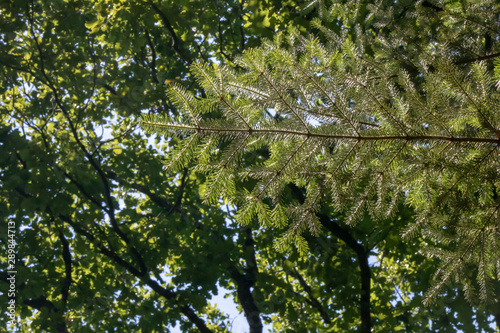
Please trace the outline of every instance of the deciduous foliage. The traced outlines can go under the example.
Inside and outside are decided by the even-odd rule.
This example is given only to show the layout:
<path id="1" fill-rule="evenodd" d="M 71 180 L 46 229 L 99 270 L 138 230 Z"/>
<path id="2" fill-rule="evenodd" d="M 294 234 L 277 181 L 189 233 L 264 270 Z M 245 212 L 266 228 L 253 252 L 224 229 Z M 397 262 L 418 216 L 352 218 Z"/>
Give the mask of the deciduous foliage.
<path id="1" fill-rule="evenodd" d="M 365 137 L 382 129 L 401 137 L 395 122 L 382 113 L 371 119 L 353 119 L 352 110 L 369 101 L 369 96 L 357 96 L 355 82 L 345 90 L 339 74 L 356 78 L 370 67 L 366 91 L 393 93 L 380 103 L 397 116 L 396 99 L 411 106 L 401 73 L 405 69 L 416 92 L 414 98 L 433 110 L 445 104 L 447 110 L 471 108 L 471 114 L 449 130 L 456 136 L 472 124 L 475 138 L 496 140 L 487 136 L 482 118 L 473 123 L 475 109 L 448 86 L 452 99 L 437 88 L 434 102 L 421 96 L 429 76 L 439 78 L 440 72 L 430 67 L 412 65 L 420 59 L 431 67 L 445 40 L 459 49 L 448 52 L 450 68 L 465 77 L 464 68 L 482 67 L 474 61 L 492 59 L 497 47 L 495 13 L 480 8 L 464 9 L 455 4 L 401 3 L 344 3 L 260 1 L 155 1 L 129 2 L 109 0 L 96 2 L 80 1 L 2 1 L 0 9 L 0 107 L 0 216 L 16 224 L 16 328 L 40 332 L 166 332 L 174 327 L 183 332 L 231 332 L 232 319 L 208 300 L 224 287 L 234 299 L 253 332 L 262 332 L 266 322 L 279 332 L 338 331 L 428 331 L 452 329 L 491 331 L 492 314 L 500 321 L 500 312 L 494 295 L 485 304 L 465 301 L 460 281 L 449 280 L 429 307 L 421 305 L 437 265 L 446 261 L 417 253 L 424 243 L 419 236 L 403 241 L 399 234 L 415 225 L 413 208 L 426 211 L 425 198 L 411 207 L 396 199 L 397 187 L 389 181 L 401 176 L 389 156 L 397 152 L 398 140 L 384 150 L 380 143 L 359 143 L 351 154 L 352 139 L 327 138 L 328 144 L 310 134 L 306 142 L 301 132 L 347 135 L 357 128 Z M 431 173 L 428 191 L 437 191 L 455 178 L 459 183 L 442 207 L 442 220 L 456 215 L 459 227 L 466 217 L 451 200 L 468 191 L 490 194 L 496 184 L 494 163 L 477 164 L 487 143 L 479 143 L 474 156 L 468 145 L 448 147 L 454 158 L 432 160 L 434 168 L 442 162 L 443 182 Z M 173 118 L 183 126 L 218 125 L 231 129 L 243 128 L 242 134 L 221 136 L 206 129 L 193 136 L 190 131 L 175 131 L 181 137 L 146 136 L 137 126 L 141 115 Z M 291 235 L 303 245 L 276 252 L 275 242 L 287 234 L 288 219 L 308 205 L 312 208 L 310 219 L 320 228 L 314 236 L 306 228 Z M 297 38 L 299 48 L 267 43 L 262 50 L 244 50 L 261 45 L 261 36 L 271 37 L 278 31 L 315 32 L 319 39 L 303 50 L 302 36 Z M 356 224 L 347 224 L 356 194 L 371 199 L 381 185 L 379 213 L 363 213 Z M 164 152 L 191 141 L 186 152 L 197 152 L 196 139 L 208 146 L 197 166 L 184 155 L 164 170 Z M 232 205 L 221 205 L 217 179 L 197 171 L 209 171 L 213 162 L 227 166 L 218 177 L 228 176 Z M 345 202 L 324 198 L 322 184 L 335 175 L 363 182 L 338 182 L 337 195 L 345 195 Z M 346 118 L 333 109 L 320 86 L 339 87 L 337 94 L 344 97 Z M 479 209 L 497 198 L 464 196 L 461 206 L 473 207 L 477 225 L 483 226 Z M 470 158 L 470 165 L 486 176 L 468 182 L 460 176 L 460 157 Z M 0 303 L 7 304 L 6 258 L 1 255 Z M 255 130 L 289 128 L 298 133 L 246 133 L 245 121 Z M 429 121 L 429 131 L 445 130 L 454 117 L 444 114 L 445 126 Z M 306 53 L 333 58 L 330 66 L 322 67 L 322 59 L 304 61 Z M 411 110 L 402 124 L 423 131 Z M 257 192 L 260 180 L 261 197 L 256 206 L 243 198 Z M 337 175 L 333 172 L 342 148 L 347 159 Z M 389 206 L 384 200 L 394 200 L 394 214 L 387 218 L 380 207 Z M 348 57 L 334 54 L 340 45 L 359 53 Z M 1 252 L 7 253 L 6 223 L 2 223 Z M 401 154 L 407 154 L 413 142 L 420 142 L 424 154 L 426 140 L 408 140 Z M 475 100 L 481 92 L 472 81 L 465 85 Z M 369 174 L 387 166 L 384 176 L 377 177 L 375 187 Z M 495 127 L 493 105 L 485 106 L 489 122 Z M 190 63 L 204 79 L 187 75 Z M 399 154 L 393 162 L 409 168 L 419 161 L 406 165 Z M 383 68 L 354 60 L 359 55 Z M 486 62 L 481 73 L 491 75 L 491 62 Z M 220 70 L 224 75 L 210 84 L 206 83 Z M 442 251 L 452 251 L 455 243 L 442 244 Z M 265 76 L 251 70 L 263 63 Z M 292 168 L 304 153 L 303 168 Z M 486 91 L 488 103 L 495 92 L 493 87 Z M 185 107 L 193 106 L 194 117 L 189 118 Z M 6 328 L 9 318 L 2 312 L 1 323 Z M 264 225 L 250 215 L 259 211 Z M 490 259 L 482 271 L 491 275 Z M 314 76 L 301 86 L 307 72 Z M 359 172 L 350 168 L 358 158 Z M 235 188 L 249 190 L 242 197 Z M 276 244 L 294 245 L 293 239 Z M 273 212 L 281 218 L 266 219 Z M 222 123 L 229 111 L 234 116 Z M 216 71 L 209 65 L 221 63 Z M 381 88 L 381 81 L 393 84 Z M 370 113 L 361 110 L 357 118 Z M 315 111 L 315 123 L 308 117 Z M 359 158 L 363 148 L 367 159 Z"/>

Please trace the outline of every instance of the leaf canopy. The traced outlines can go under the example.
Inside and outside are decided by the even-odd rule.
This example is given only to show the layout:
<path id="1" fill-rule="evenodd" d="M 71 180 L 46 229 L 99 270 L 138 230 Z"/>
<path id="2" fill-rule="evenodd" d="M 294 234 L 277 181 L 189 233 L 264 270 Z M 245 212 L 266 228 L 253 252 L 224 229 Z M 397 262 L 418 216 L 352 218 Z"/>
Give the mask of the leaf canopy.
<path id="1" fill-rule="evenodd" d="M 403 39 L 415 31 L 402 32 L 405 21 L 388 23 L 384 29 L 358 31 L 353 35 L 328 29 L 317 19 L 314 24 L 326 35 L 324 43 L 320 38 L 303 38 L 300 34 L 281 35 L 257 49 L 248 50 L 236 60 L 238 68 L 192 63 L 192 74 L 208 94 L 201 99 L 185 90 L 177 93 L 189 95 L 190 104 L 177 104 L 180 109 L 189 110 L 189 119 L 180 118 L 173 122 L 163 116 L 143 116 L 142 125 L 146 130 L 171 136 L 183 135 L 189 147 L 172 153 L 174 159 L 185 159 L 188 148 L 198 169 L 208 174 L 204 194 L 206 201 L 215 203 L 222 197 L 242 207 L 236 219 L 245 226 L 256 215 L 263 226 L 272 226 L 274 221 L 284 221 L 278 212 L 289 220 L 287 229 L 275 247 L 285 251 L 292 242 L 304 256 L 309 250 L 302 234 L 307 232 L 317 237 L 321 232 L 320 211 L 325 204 L 345 216 L 344 224 L 351 226 L 368 217 L 374 221 L 395 217 L 401 201 L 415 210 L 416 220 L 403 234 L 404 238 L 423 234 L 426 255 L 440 259 L 435 285 L 427 294 L 426 303 L 435 298 L 443 286 L 452 279 L 463 281 L 469 301 L 476 297 L 470 286 L 470 264 L 477 267 L 476 279 L 481 300 L 496 299 L 492 285 L 500 276 L 498 180 L 499 113 L 498 67 L 484 61 L 496 53 L 464 60 L 467 53 L 479 52 L 486 42 L 479 35 L 498 31 L 498 22 L 488 14 L 478 23 L 471 19 L 487 9 L 468 3 L 461 7 L 439 8 L 431 19 L 423 15 L 428 11 L 425 5 L 414 7 L 414 28 L 429 22 L 432 37 L 402 44 Z M 302 190 L 303 199 L 290 201 L 282 199 L 290 184 Z M 242 163 L 248 154 L 256 154 L 264 148 L 268 156 L 257 164 Z M 217 110 L 218 117 L 204 116 L 206 104 Z M 401 40 L 397 48 L 387 42 L 389 37 Z M 380 15 L 379 8 L 371 7 L 372 15 Z M 406 45 L 419 52 L 403 52 Z M 239 183 L 247 179 L 252 180 L 249 187 Z M 397 50 L 405 63 L 393 57 Z M 336 18 L 346 26 L 350 20 Z M 437 21 L 446 27 L 440 30 L 436 25 Z M 454 40 L 459 35 L 463 41 Z"/>
<path id="2" fill-rule="evenodd" d="M 250 332 L 309 332 L 370 331 L 374 332 L 455 330 L 494 332 L 493 321 L 500 316 L 498 297 L 490 291 L 493 253 L 481 257 L 478 247 L 457 272 L 461 279 L 448 279 L 433 302 L 423 306 L 436 267 L 459 255 L 456 239 L 480 242 L 470 235 L 461 235 L 451 221 L 483 227 L 495 198 L 495 151 L 486 157 L 487 142 L 433 142 L 453 157 L 446 159 L 419 139 L 398 146 L 398 139 L 372 142 L 333 137 L 381 134 L 405 135 L 396 123 L 424 132 L 484 139 L 496 139 L 487 122 L 496 127 L 496 85 L 499 67 L 492 65 L 497 49 L 498 9 L 494 3 L 358 1 L 183 1 L 0 1 L 0 215 L 5 223 L 0 223 L 0 303 L 9 305 L 9 266 L 15 265 L 15 321 L 3 310 L 0 323 L 10 331 L 57 332 L 235 332 L 241 319 Z M 175 125 L 167 131 L 174 136 L 146 135 L 137 124 L 142 118 Z M 216 295 L 224 294 L 238 307 L 239 319 L 222 304 L 214 304 Z M 349 219 L 358 197 L 367 197 L 358 219 Z M 444 109 L 428 117 L 426 130 L 414 109 L 419 111 Z M 428 201 L 456 183 L 442 203 Z M 433 214 L 415 227 L 415 212 Z M 461 212 L 469 206 L 474 218 L 467 221 Z M 432 244 L 430 256 L 422 255 L 425 242 Z M 438 60 L 450 67 L 448 73 L 436 68 Z M 487 303 L 475 300 L 475 293 L 487 294 Z M 472 101 L 456 86 L 455 74 Z M 262 38 L 271 38 L 281 32 L 277 45 Z M 373 119 L 361 105 L 377 110 Z M 407 186 L 421 183 L 423 191 Z M 459 195 L 473 191 L 477 198 Z M 486 227 L 480 236 L 493 234 Z M 408 178 L 408 184 L 391 183 Z M 220 200 L 221 193 L 233 202 Z M 165 158 L 164 151 L 178 159 Z M 358 85 L 368 79 L 366 89 Z M 365 96 L 371 90 L 377 98 Z M 435 99 L 424 97 L 427 90 Z"/>

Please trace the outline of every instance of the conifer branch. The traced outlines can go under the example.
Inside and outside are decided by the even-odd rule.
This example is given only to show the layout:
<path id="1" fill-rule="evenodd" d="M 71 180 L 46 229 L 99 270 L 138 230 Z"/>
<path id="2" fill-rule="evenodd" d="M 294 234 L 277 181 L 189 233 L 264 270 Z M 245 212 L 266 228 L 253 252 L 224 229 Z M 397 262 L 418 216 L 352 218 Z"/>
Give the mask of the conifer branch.
<path id="1" fill-rule="evenodd" d="M 430 115 L 441 127 L 442 128 L 451 136 L 453 136 L 452 132 L 449 128 L 440 117 L 422 102 L 422 100 L 421 96 L 418 96 L 413 86 L 410 86 L 410 84 L 409 79 L 407 75 L 405 75 L 405 83 L 409 89 L 409 94 L 416 102 L 420 108 L 420 109 L 424 110 L 425 114 L 423 115 L 422 116 L 423 119 L 425 115 L 426 114 Z"/>
<path id="2" fill-rule="evenodd" d="M 447 14 L 459 20 L 464 18 L 464 22 L 471 22 L 497 35 L 500 35 L 500 31 L 496 30 L 489 26 L 481 22 L 474 19 L 470 16 L 466 16 L 462 17 L 461 16 L 448 11 Z"/>
<path id="3" fill-rule="evenodd" d="M 468 64 L 469 63 L 475 62 L 492 59 L 499 57 L 500 57 L 500 52 L 496 52 L 498 53 L 494 53 L 482 56 L 478 56 L 474 58 L 463 59 L 455 62 L 456 65 Z"/>
<path id="4" fill-rule="evenodd" d="M 454 73 L 450 73 L 448 74 L 452 77 L 453 81 L 459 89 L 461 91 L 462 95 L 466 97 L 468 101 L 472 104 L 482 120 L 483 125 L 488 129 L 494 133 L 495 133 L 496 129 L 494 127 L 482 111 L 481 108 L 476 101 L 472 98 L 463 85 L 463 83 L 458 80 L 458 79 Z"/>
<path id="5" fill-rule="evenodd" d="M 172 167 L 177 167 L 180 163 L 183 168 L 185 166 L 183 162 L 185 158 L 186 153 L 191 149 L 192 149 L 193 144 L 197 142 L 198 136 L 197 134 L 194 134 L 190 136 L 189 140 L 181 151 L 177 153 L 177 155 L 169 164 L 167 168 Z"/>
<path id="6" fill-rule="evenodd" d="M 359 81 L 356 77 L 352 77 L 352 78 L 360 87 L 364 88 L 367 93 L 368 91 L 368 93 L 372 100 L 376 102 L 376 103 L 385 113 L 401 130 L 404 134 L 405 133 L 407 137 L 409 135 L 404 125 L 399 120 L 394 117 L 384 104 L 380 102 L 380 101 L 367 86 L 367 85 Z"/>
<path id="7" fill-rule="evenodd" d="M 294 242 L 300 254 L 308 250 L 307 243 L 301 234 L 307 230 L 313 234 L 319 233 L 321 199 L 331 195 L 332 201 L 323 204 L 342 215 L 346 224 L 369 212 L 373 221 L 393 216 L 403 199 L 416 210 L 416 222 L 408 227 L 403 236 L 415 236 L 420 229 L 435 244 L 457 243 L 454 252 L 435 249 L 429 253 L 444 260 L 441 275 L 445 280 L 457 272 L 452 259 L 471 251 L 469 263 L 479 265 L 481 276 L 490 274 L 496 255 L 483 235 L 491 222 L 487 215 L 498 200 L 492 189 L 497 187 L 498 161 L 491 157 L 500 147 L 500 131 L 495 128 L 500 119 L 493 111 L 499 107 L 500 95 L 493 87 L 494 81 L 490 67 L 474 64 L 475 72 L 466 72 L 448 60 L 450 52 L 437 48 L 431 51 L 418 46 L 421 57 L 405 53 L 406 43 L 399 44 L 401 50 L 386 42 L 383 47 L 372 46 L 373 57 L 363 53 L 363 43 L 372 40 L 367 36 L 358 36 L 357 48 L 343 36 L 328 34 L 335 44 L 323 46 L 319 40 L 289 40 L 287 45 L 278 37 L 275 43 L 266 43 L 262 49 L 249 51 L 238 61 L 244 71 L 233 72 L 225 68 L 211 72 L 199 65 L 193 66 L 200 82 L 208 91 L 207 102 L 185 106 L 190 113 L 202 114 L 204 104 L 217 105 L 224 115 L 217 119 L 198 119 L 197 124 L 144 116 L 143 127 L 170 135 L 182 135 L 185 143 L 192 135 L 202 138 L 197 148 L 203 153 L 198 160 L 198 169 L 209 174 L 207 184 L 211 184 L 210 197 L 224 193 L 226 199 L 242 202 L 237 222 L 245 225 L 252 222 L 255 215 L 264 226 L 289 227 L 275 247 L 280 250 L 288 249 L 284 242 Z M 370 281 L 367 254 L 351 243 L 359 258 L 364 290 L 369 290 Z M 363 293 L 363 331 L 370 329 L 369 294 Z M 257 147 L 264 147 L 268 152 L 254 164 L 245 155 Z M 253 188 L 241 191 L 235 187 L 235 176 L 252 180 Z M 306 188 L 302 200 L 287 190 L 293 186 Z M 396 28 L 394 32 L 402 42 L 407 33 Z M 264 113 L 271 109 L 277 110 L 273 120 Z M 481 298 L 487 296 L 488 285 L 483 284 Z M 484 230 L 479 237 L 474 232 L 478 224 Z M 232 163 L 238 156 L 243 156 L 244 164 Z M 445 55 L 445 60 L 437 60 L 434 54 Z M 456 218 L 449 231 L 446 227 L 452 218 Z M 404 65 L 393 55 L 404 56 Z M 338 57 L 340 49 L 346 56 Z M 459 208 L 453 199 L 461 201 Z"/>
<path id="8" fill-rule="evenodd" d="M 477 244 L 480 237 L 482 236 L 493 220 L 493 216 L 500 210 L 500 202 L 493 210 L 486 221 L 480 229 L 476 231 L 474 236 L 468 240 L 467 246 L 462 250 L 460 255 L 457 257 L 442 258 L 444 261 L 442 268 L 447 267 L 443 274 L 440 278 L 439 282 L 432 288 L 428 292 L 425 297 L 424 304 L 429 304 L 433 300 L 459 268 L 464 266 L 466 262 L 470 262 L 471 260 L 472 252 Z M 485 296 L 486 290 L 483 289 L 483 284 L 487 281 L 479 281 L 483 293 L 481 296 L 484 301 L 486 301 Z M 448 265 L 452 262 L 451 266 Z"/>
<path id="9" fill-rule="evenodd" d="M 466 177 L 468 176 L 469 172 L 465 171 L 464 171 L 452 185 L 448 190 L 439 196 L 439 200 L 443 200 L 446 196 L 450 194 L 455 187 Z M 499 148 L 495 147 L 489 151 L 485 156 L 480 159 L 475 163 L 474 164 L 475 167 L 479 166 L 484 161 L 496 150 Z"/>
<path id="10" fill-rule="evenodd" d="M 176 85 L 174 85 L 170 90 L 175 96 L 176 98 L 180 99 L 185 107 L 189 112 L 191 118 L 197 127 L 199 126 L 198 118 L 196 113 L 196 109 L 191 105 L 192 101 L 188 99 L 188 98 L 184 93 L 184 92 L 181 88 Z"/>
<path id="11" fill-rule="evenodd" d="M 312 82 L 329 101 L 331 106 L 333 106 L 342 116 L 349 124 L 357 135 L 359 136 L 360 134 L 352 121 L 340 108 L 336 102 L 316 80 L 309 74 L 303 70 L 301 66 L 296 66 L 297 70 L 298 68 L 302 73 L 304 75 Z"/>
<path id="12" fill-rule="evenodd" d="M 263 70 L 259 75 L 264 78 L 267 83 L 273 90 L 278 96 L 279 98 L 286 106 L 301 122 L 304 128 L 309 132 L 309 127 L 302 117 L 296 112 L 295 108 L 290 105 L 286 100 L 281 92 L 265 74 Z"/>
<path id="13" fill-rule="evenodd" d="M 230 162 L 234 159 L 236 155 L 245 145 L 247 141 L 251 134 L 249 132 L 244 138 L 237 148 L 232 151 L 230 155 L 224 162 L 221 166 L 224 169 L 226 169 Z"/>
<path id="14" fill-rule="evenodd" d="M 359 141 L 406 141 L 421 142 L 430 141 L 473 143 L 481 143 L 500 144 L 500 139 L 496 138 L 472 137 L 443 136 L 439 135 L 392 135 L 370 136 L 362 135 L 358 136 L 352 135 L 332 134 L 328 134 L 282 129 L 278 128 L 268 129 L 256 129 L 224 128 L 200 127 L 181 124 L 171 124 L 161 123 L 143 120 L 142 125 L 152 128 L 169 128 L 187 130 L 191 130 L 201 134 L 208 133 L 218 134 L 229 133 L 267 134 L 284 135 L 290 135 L 300 137 L 304 137 L 328 139 L 333 139 Z"/>
<path id="15" fill-rule="evenodd" d="M 384 173 L 391 165 L 400 153 L 403 151 L 407 144 L 407 142 L 403 142 L 403 144 L 399 150 L 392 156 L 391 160 L 387 163 L 383 169 L 377 172 L 377 176 L 376 180 L 372 180 L 369 188 L 364 192 L 366 193 L 362 196 L 362 200 L 360 200 L 357 207 L 355 212 L 351 214 L 351 215 L 347 220 L 346 224 L 350 224 L 351 220 L 352 220 L 351 217 L 353 217 L 357 215 L 357 210 L 364 205 L 373 188 L 377 182 L 382 176 L 383 178 Z"/>
<path id="16" fill-rule="evenodd" d="M 240 91 L 246 91 L 251 94 L 253 95 L 257 95 L 261 98 L 265 98 L 266 99 L 270 98 L 270 96 L 264 92 L 253 87 L 246 85 L 241 84 L 237 82 L 227 82 L 227 85 L 236 89 Z"/>
<path id="17" fill-rule="evenodd" d="M 344 157 L 340 163 L 338 163 L 336 167 L 330 175 L 324 182 L 320 190 L 316 196 L 312 201 L 309 207 L 308 211 L 312 213 L 312 209 L 316 204 L 321 197 L 323 195 L 322 190 L 327 187 L 329 183 L 333 180 L 336 174 L 341 168 L 345 163 L 358 146 L 360 143 L 360 141 L 357 141 L 351 148 L 347 154 Z"/>
<path id="18" fill-rule="evenodd" d="M 251 129 L 251 127 L 248 123 L 233 106 L 229 104 L 222 92 L 218 89 L 217 85 L 214 83 L 212 79 L 200 65 L 196 63 L 193 63 L 193 66 L 202 74 L 204 78 L 210 85 L 214 91 L 217 95 L 218 100 L 228 107 L 231 111 L 247 128 Z"/>
<path id="19" fill-rule="evenodd" d="M 310 138 L 306 138 L 289 156 L 285 163 L 280 168 L 260 191 L 256 198 L 260 199 L 267 189 L 273 182 L 276 178 L 280 176 L 285 168 L 288 166 L 291 161 L 305 144 L 309 139 Z"/>

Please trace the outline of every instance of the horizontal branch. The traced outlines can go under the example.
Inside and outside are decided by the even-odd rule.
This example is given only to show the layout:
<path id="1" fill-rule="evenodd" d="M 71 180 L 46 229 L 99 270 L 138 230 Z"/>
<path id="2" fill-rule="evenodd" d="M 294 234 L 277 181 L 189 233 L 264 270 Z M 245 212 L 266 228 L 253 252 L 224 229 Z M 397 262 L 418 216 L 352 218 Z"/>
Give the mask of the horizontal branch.
<path id="1" fill-rule="evenodd" d="M 251 135 L 254 134 L 269 134 L 290 135 L 315 138 L 352 140 L 361 141 L 392 141 L 396 140 L 407 141 L 435 141 L 454 142 L 477 143 L 493 143 L 500 144 L 500 138 L 488 138 L 462 137 L 431 135 L 399 135 L 377 136 L 373 136 L 333 134 L 326 134 L 283 129 L 258 129 L 250 128 L 246 129 L 232 128 L 216 128 L 193 126 L 178 124 L 164 124 L 155 122 L 143 121 L 142 124 L 148 126 L 160 128 L 165 128 L 191 130 L 200 133 L 247 133 Z"/>
<path id="2" fill-rule="evenodd" d="M 466 59 L 459 60 L 454 63 L 459 65 L 464 64 L 485 60 L 493 59 L 499 57 L 500 57 L 500 52 L 496 53 L 495 53 L 477 57 L 476 58 Z"/>

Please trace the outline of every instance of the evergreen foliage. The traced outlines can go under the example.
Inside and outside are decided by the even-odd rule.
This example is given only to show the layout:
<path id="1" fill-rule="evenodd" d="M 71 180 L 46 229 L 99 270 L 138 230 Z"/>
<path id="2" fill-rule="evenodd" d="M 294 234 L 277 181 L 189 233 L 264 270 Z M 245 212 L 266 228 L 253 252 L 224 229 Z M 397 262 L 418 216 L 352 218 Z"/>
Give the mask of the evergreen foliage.
<path id="1" fill-rule="evenodd" d="M 484 288 L 488 303 L 479 303 L 480 243 L 475 241 L 467 264 L 456 271 L 463 279 L 448 279 L 433 303 L 422 304 L 437 266 L 457 254 L 457 238 L 475 240 L 452 223 L 487 225 L 479 237 L 492 235 L 495 221 L 485 222 L 493 209 L 495 176 L 493 143 L 429 140 L 399 140 L 405 134 L 377 103 L 378 99 L 412 136 L 428 135 L 495 140 L 497 134 L 481 119 L 476 119 L 474 106 L 453 89 L 453 81 L 444 89 L 429 84 L 445 72 L 435 69 L 439 60 L 450 65 L 474 96 L 482 101 L 477 65 L 497 83 L 494 61 L 498 55 L 498 7 L 491 2 L 384 1 L 218 0 L 133 1 L 111 0 L 0 0 L 0 221 L 0 330 L 28 332 L 269 332 L 342 332 L 496 332 L 500 326 L 500 297 Z M 176 124 L 166 131 L 177 136 L 144 135 L 137 122 L 146 112 L 156 124 Z M 481 110 L 495 127 L 495 87 L 490 85 L 488 110 Z M 491 256 L 482 258 L 487 283 L 500 284 L 492 276 Z M 417 101 L 436 113 L 419 120 L 414 111 Z M 249 50 L 279 32 L 288 32 L 258 50 Z M 415 230 L 415 206 L 428 215 Z M 358 216 L 347 222 L 359 198 L 365 199 Z M 452 189 L 438 205 L 428 201 L 447 188 Z M 452 127 L 456 109 L 468 115 Z M 393 140 L 366 140 L 367 136 L 387 136 L 391 131 Z M 431 256 L 422 256 L 423 233 Z M 172 154 L 164 169 L 163 147 Z M 15 288 L 15 310 L 6 310 L 12 303 L 11 289 Z M 464 298 L 463 283 L 468 282 L 469 302 Z M 467 208 L 477 220 L 464 221 Z M 368 80 L 366 89 L 351 79 Z M 477 191 L 476 198 L 455 192 Z M 355 56 L 343 56 L 344 50 L 355 49 Z M 256 66 L 264 67 L 265 77 L 257 75 Z M 408 109 L 404 118 L 396 101 Z M 380 114 L 359 107 L 364 103 Z M 410 180 L 428 192 L 408 185 Z M 232 62 L 247 49 L 244 59 Z M 359 141 L 354 128 L 366 138 Z M 223 195 L 237 205 L 220 200 Z M 429 130 L 417 124 L 427 121 Z M 192 77 L 187 65 L 194 64 Z M 403 85 L 405 72 L 410 83 Z M 435 100 L 424 98 L 429 91 Z"/>
<path id="2" fill-rule="evenodd" d="M 431 4 L 426 1 L 397 7 L 400 13 L 392 13 L 391 4 L 382 1 L 368 6 L 369 14 L 363 27 L 355 21 L 360 17 L 342 12 L 338 4 L 314 22 L 319 37 L 304 38 L 296 33 L 278 36 L 257 49 L 248 50 L 235 61 L 236 67 L 208 65 L 203 62 L 192 63 L 192 74 L 207 94 L 203 98 L 177 85 L 171 87 L 169 97 L 182 112 L 177 118 L 169 114 L 144 116 L 142 124 L 147 131 L 182 138 L 181 142 L 170 154 L 168 168 L 179 170 L 191 163 L 207 177 L 202 190 L 206 202 L 216 203 L 223 197 L 238 206 L 237 221 L 243 225 L 249 225 L 255 215 L 264 227 L 286 228 L 275 246 L 281 251 L 293 244 L 305 255 L 309 251 L 304 234 L 322 235 L 320 212 L 327 206 L 344 215 L 346 225 L 353 226 L 367 218 L 377 221 L 395 217 L 401 202 L 413 208 L 416 221 L 401 235 L 407 239 L 422 234 L 427 245 L 422 252 L 441 261 L 435 275 L 436 284 L 428 291 L 426 301 L 432 301 L 444 285 L 452 281 L 462 281 L 466 298 L 472 301 L 478 296 L 485 302 L 496 300 L 493 284 L 500 276 L 500 200 L 497 193 L 499 185 L 500 101 L 500 60 L 493 65 L 491 59 L 498 56 L 500 25 L 498 21 L 499 7 L 492 1 Z M 288 200 L 290 190 L 297 189 L 303 196 Z"/>

